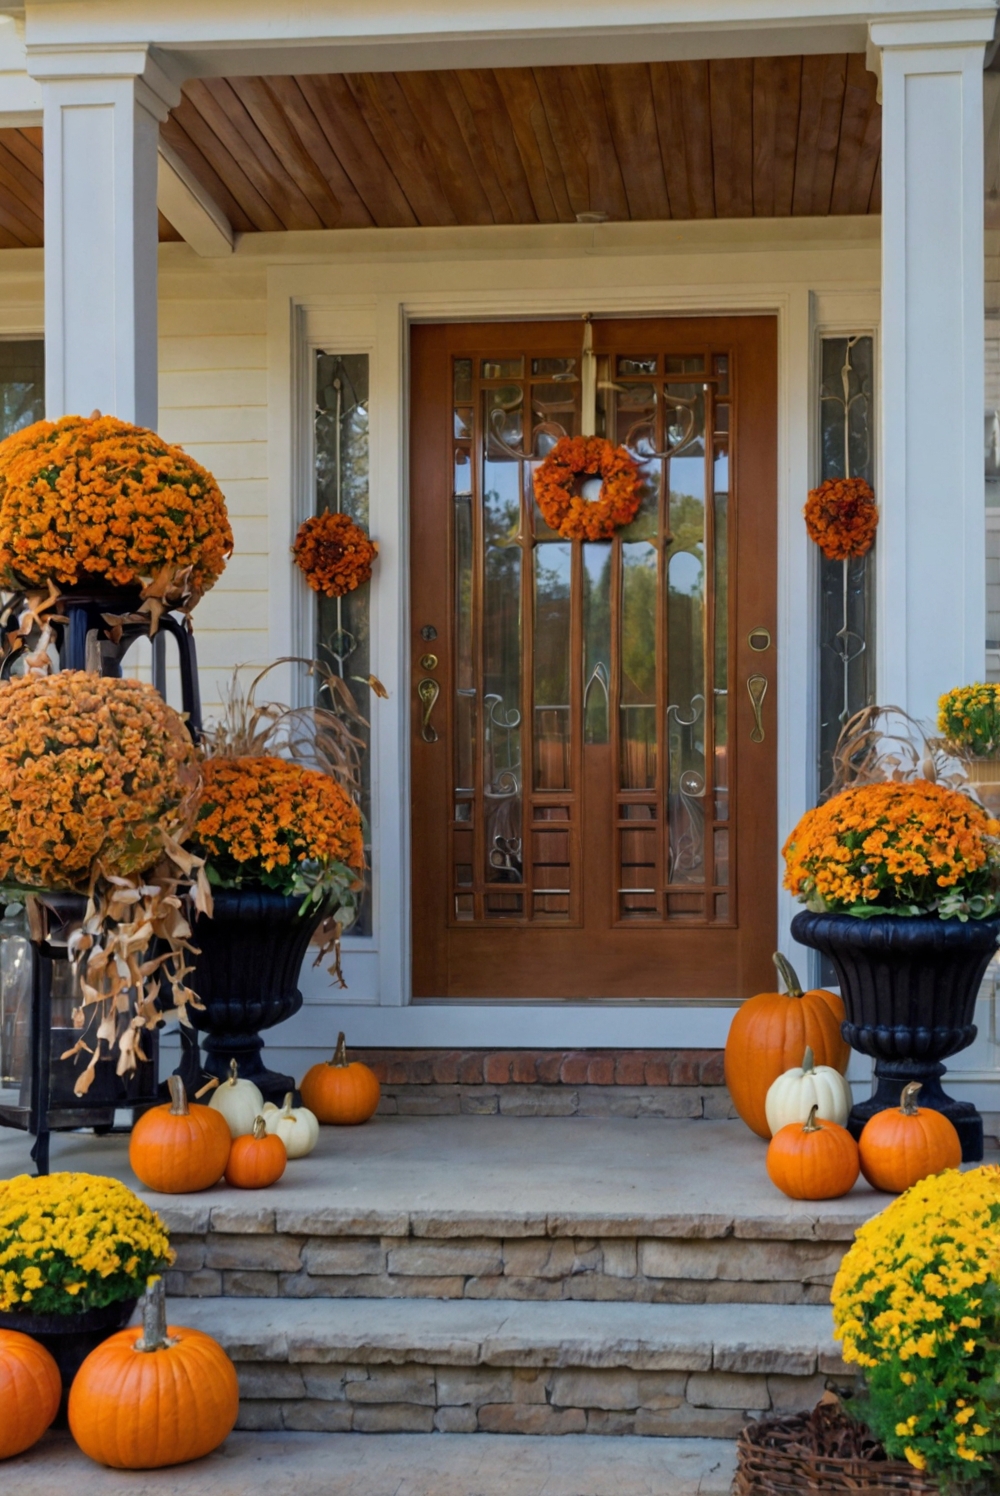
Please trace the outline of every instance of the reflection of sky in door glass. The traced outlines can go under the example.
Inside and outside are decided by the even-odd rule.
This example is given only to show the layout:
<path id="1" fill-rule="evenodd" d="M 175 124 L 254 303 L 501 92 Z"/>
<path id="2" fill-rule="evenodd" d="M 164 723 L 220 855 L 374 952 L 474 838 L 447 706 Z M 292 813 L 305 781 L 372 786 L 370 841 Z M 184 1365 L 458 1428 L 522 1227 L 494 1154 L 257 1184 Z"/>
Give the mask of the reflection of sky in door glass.
<path id="1" fill-rule="evenodd" d="M 694 596 L 700 596 L 702 588 L 702 566 L 700 560 L 689 552 L 681 552 L 671 557 L 669 568 L 669 584 L 671 592 Z"/>
<path id="2" fill-rule="evenodd" d="M 701 499 L 704 495 L 705 475 L 705 463 L 703 455 L 689 457 L 673 457 L 670 462 L 670 485 L 672 493 L 687 495 Z"/>

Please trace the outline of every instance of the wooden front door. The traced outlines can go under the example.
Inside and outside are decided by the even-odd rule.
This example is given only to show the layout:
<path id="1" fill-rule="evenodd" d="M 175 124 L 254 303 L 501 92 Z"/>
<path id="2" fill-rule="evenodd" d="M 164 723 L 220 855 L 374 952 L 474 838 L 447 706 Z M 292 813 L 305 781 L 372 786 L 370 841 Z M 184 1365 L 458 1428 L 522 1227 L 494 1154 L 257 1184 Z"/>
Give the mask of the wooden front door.
<path id="1" fill-rule="evenodd" d="M 643 469 L 643 503 L 636 520 L 608 541 L 563 540 L 547 528 L 534 502 L 531 473 L 559 435 L 581 430 L 581 322 L 418 326 L 412 333 L 411 542 L 413 987 L 415 998 L 669 999 L 745 997 L 768 982 L 776 925 L 776 325 L 773 317 L 595 321 L 598 431 L 629 448 Z"/>

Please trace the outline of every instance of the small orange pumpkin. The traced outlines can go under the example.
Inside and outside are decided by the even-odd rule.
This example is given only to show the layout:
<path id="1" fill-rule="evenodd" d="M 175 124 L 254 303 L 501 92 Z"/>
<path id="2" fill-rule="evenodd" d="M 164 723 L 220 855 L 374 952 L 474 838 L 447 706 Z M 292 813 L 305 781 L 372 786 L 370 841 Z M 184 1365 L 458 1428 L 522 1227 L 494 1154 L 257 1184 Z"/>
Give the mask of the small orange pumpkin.
<path id="1" fill-rule="evenodd" d="M 859 1144 L 861 1169 L 866 1180 L 876 1189 L 889 1193 L 901 1193 L 926 1177 L 960 1165 L 962 1158 L 961 1141 L 951 1120 L 932 1108 L 917 1108 L 916 1100 L 922 1085 L 913 1081 L 903 1089 L 899 1108 L 888 1108 L 872 1116 L 863 1129 Z"/>
<path id="2" fill-rule="evenodd" d="M 59 1408 L 62 1390 L 60 1373 L 54 1358 L 40 1343 L 20 1331 L 0 1329 L 0 1460 L 19 1454 L 35 1444 L 51 1424 Z"/>
<path id="3" fill-rule="evenodd" d="M 172 1075 L 168 1079 L 171 1102 L 151 1109 L 141 1116 L 132 1130 L 129 1147 L 129 1162 L 138 1179 L 148 1188 L 163 1193 L 185 1193 L 203 1190 L 218 1183 L 225 1170 L 232 1141 L 229 1126 L 222 1113 L 207 1106 L 188 1103 L 184 1086 L 180 1076 Z"/>
<path id="4" fill-rule="evenodd" d="M 300 1088 L 303 1103 L 322 1123 L 342 1125 L 360 1124 L 368 1120 L 377 1109 L 381 1092 L 379 1082 L 369 1067 L 360 1062 L 348 1062 L 344 1035 L 341 1031 L 332 1061 L 315 1064 L 303 1078 Z"/>
<path id="5" fill-rule="evenodd" d="M 766 1164 L 769 1176 L 774 1184 L 791 1198 L 814 1200 L 834 1198 L 847 1194 L 857 1181 L 859 1170 L 858 1146 L 847 1130 L 834 1122 L 817 1118 L 818 1108 L 814 1105 L 805 1124 L 791 1123 L 781 1128 L 773 1137 L 767 1151 Z"/>
<path id="6" fill-rule="evenodd" d="M 766 1096 L 774 1081 L 788 1070 L 800 1065 L 806 1047 L 812 1048 L 816 1066 L 829 1066 L 846 1073 L 851 1050 L 840 1034 L 845 1015 L 841 998 L 823 988 L 803 992 L 793 967 L 779 952 L 772 957 L 788 991 L 761 993 L 744 1002 L 732 1020 L 725 1048 L 725 1080 L 738 1114 L 754 1133 L 767 1140 L 771 1135 L 766 1116 Z"/>
<path id="7" fill-rule="evenodd" d="M 153 1469 L 199 1459 L 218 1447 L 233 1429 L 238 1412 L 239 1390 L 235 1367 L 219 1343 L 201 1331 L 167 1325 L 163 1279 L 152 1279 L 143 1303 L 143 1326 L 124 1329 L 103 1342 L 85 1360 L 71 1386 L 68 1408 L 70 1430 L 81 1450 L 96 1462 L 119 1469 Z"/>
<path id="8" fill-rule="evenodd" d="M 225 1174 L 226 1182 L 233 1187 L 248 1189 L 265 1188 L 276 1182 L 284 1173 L 287 1162 L 287 1152 L 281 1136 L 267 1133 L 265 1117 L 258 1115 L 254 1120 L 252 1132 L 233 1140 Z"/>

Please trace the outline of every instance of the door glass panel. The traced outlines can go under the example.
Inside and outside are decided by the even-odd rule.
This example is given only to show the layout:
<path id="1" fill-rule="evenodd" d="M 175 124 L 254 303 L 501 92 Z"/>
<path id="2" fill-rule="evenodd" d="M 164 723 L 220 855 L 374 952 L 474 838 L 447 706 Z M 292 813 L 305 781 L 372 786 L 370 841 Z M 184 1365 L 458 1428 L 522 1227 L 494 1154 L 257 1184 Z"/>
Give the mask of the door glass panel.
<path id="1" fill-rule="evenodd" d="M 583 545 L 584 713 L 584 743 L 589 744 L 606 744 L 609 740 L 609 713 L 611 670 L 611 600 L 612 544 L 589 542 Z"/>
<path id="2" fill-rule="evenodd" d="M 720 396 L 733 380 L 731 356 L 710 350 L 685 354 L 602 353 L 598 360 L 597 430 L 626 445 L 641 467 L 642 503 L 635 521 L 605 541 L 564 540 L 544 524 L 533 498 L 532 473 L 559 437 L 579 430 L 581 386 L 579 356 L 532 355 L 480 355 L 454 363 L 453 636 L 453 919 L 462 922 L 578 922 L 584 917 L 583 880 L 603 878 L 614 861 L 614 920 L 625 924 L 730 921 L 735 907 L 729 867 L 735 853 L 729 756 L 731 496 L 729 476 L 729 402 Z M 581 847 L 596 844 L 588 816 L 606 817 L 603 867 L 583 868 Z M 597 765 L 614 779 L 598 809 L 592 799 Z"/>
<path id="3" fill-rule="evenodd" d="M 571 547 L 568 542 L 539 544 L 534 549 L 535 582 L 533 659 L 534 663 L 534 785 L 541 789 L 565 789 L 570 784 L 570 755 Z"/>
<path id="4" fill-rule="evenodd" d="M 632 789 L 655 787 L 657 770 L 656 676 L 657 554 L 654 546 L 645 541 L 622 544 L 620 750 L 622 787 Z"/>

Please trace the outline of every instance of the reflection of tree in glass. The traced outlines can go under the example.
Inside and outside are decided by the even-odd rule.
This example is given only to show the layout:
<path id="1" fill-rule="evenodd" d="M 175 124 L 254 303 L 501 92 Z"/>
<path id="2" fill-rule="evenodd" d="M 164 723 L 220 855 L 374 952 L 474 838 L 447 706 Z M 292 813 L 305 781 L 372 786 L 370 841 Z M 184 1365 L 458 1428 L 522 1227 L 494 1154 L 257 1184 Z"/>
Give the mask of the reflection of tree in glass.
<path id="1" fill-rule="evenodd" d="M 534 697 L 536 706 L 558 706 L 569 705 L 569 680 L 571 548 L 567 543 L 559 544 L 544 544 L 535 548 Z"/>
<path id="2" fill-rule="evenodd" d="M 623 586 L 621 632 L 622 700 L 627 703 L 656 703 L 656 632 L 657 568 L 655 547 L 645 543 L 623 545 Z"/>
<path id="3" fill-rule="evenodd" d="M 690 717 L 695 708 L 695 696 L 705 696 L 704 652 L 704 503 L 692 496 L 671 493 L 671 508 L 673 541 L 670 548 L 668 605 L 669 651 L 668 661 L 669 701 L 677 706 L 682 716 Z M 697 721 L 689 727 L 682 728 L 674 722 L 671 737 L 672 778 L 681 766 L 678 756 L 682 755 L 685 739 L 696 755 L 703 754 L 704 725 L 705 719 L 703 704 Z"/>

